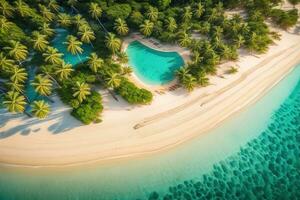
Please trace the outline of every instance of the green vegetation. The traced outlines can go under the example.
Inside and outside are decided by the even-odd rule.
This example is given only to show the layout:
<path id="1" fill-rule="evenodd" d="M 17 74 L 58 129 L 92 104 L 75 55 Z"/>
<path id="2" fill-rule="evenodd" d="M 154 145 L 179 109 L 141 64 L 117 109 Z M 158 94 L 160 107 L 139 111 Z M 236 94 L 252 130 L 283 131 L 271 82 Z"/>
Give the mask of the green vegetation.
<path id="1" fill-rule="evenodd" d="M 86 124 L 93 122 L 100 122 L 103 108 L 100 94 L 95 91 L 99 86 L 104 87 L 116 100 L 118 94 L 131 104 L 149 104 L 153 97 L 150 91 L 139 88 L 126 78 L 133 70 L 125 64 L 129 61 L 126 53 L 120 51 L 123 37 L 127 35 L 132 31 L 139 31 L 146 37 L 153 37 L 163 42 L 176 43 L 190 50 L 193 59 L 177 72 L 178 80 L 189 92 L 198 86 L 205 86 L 209 84 L 207 74 L 214 74 L 220 62 L 238 59 L 238 48 L 244 48 L 254 53 L 262 53 L 266 52 L 273 39 L 279 39 L 280 35 L 269 30 L 264 20 L 270 19 L 281 28 L 286 29 L 296 24 L 298 17 L 298 13 L 296 9 L 285 11 L 278 9 L 281 0 L 183 0 L 177 1 L 173 0 L 89 0 L 83 1 L 71 0 L 67 1 L 49 0 L 0 0 L 0 78 L 4 80 L 0 82 L 0 95 L 3 100 L 3 105 L 11 112 L 24 112 L 29 104 L 31 107 L 31 114 L 39 118 L 44 118 L 49 114 L 51 105 L 49 96 L 57 91 L 62 100 L 73 108 L 72 115 Z M 63 54 L 57 49 L 52 46 L 51 41 L 55 36 L 57 27 L 66 29 L 70 34 L 64 42 L 69 52 L 79 58 L 83 62 L 73 67 L 67 60 L 63 60 Z M 26 89 L 30 84 L 42 98 L 31 100 L 27 97 Z M 225 9 L 240 8 L 247 12 L 245 16 L 237 14 L 230 16 L 225 15 Z M 83 44 L 91 45 L 93 51 L 87 59 L 82 58 Z M 289 0 L 294 5 L 298 4 L 298 0 Z M 30 79 L 33 70 L 35 77 Z"/>

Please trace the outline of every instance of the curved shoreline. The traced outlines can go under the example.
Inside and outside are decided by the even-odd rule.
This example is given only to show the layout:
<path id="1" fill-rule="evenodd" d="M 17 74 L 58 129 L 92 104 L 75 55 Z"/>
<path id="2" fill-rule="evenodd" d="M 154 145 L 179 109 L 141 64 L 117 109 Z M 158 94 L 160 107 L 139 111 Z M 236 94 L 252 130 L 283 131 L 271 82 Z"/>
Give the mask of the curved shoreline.
<path id="1" fill-rule="evenodd" d="M 221 124 L 222 122 L 255 102 L 289 73 L 300 60 L 300 42 L 296 42 L 296 44 L 271 54 L 252 67 L 228 79 L 227 83 L 220 84 L 206 88 L 202 88 L 188 96 L 184 96 L 174 105 L 168 105 L 179 97 L 173 96 L 170 101 L 162 102 L 155 102 L 153 106 L 135 108 L 130 106 L 131 111 L 118 110 L 125 107 L 111 107 L 117 109 L 113 111 L 109 111 L 103 124 L 95 124 L 88 126 L 78 126 L 78 122 L 68 118 L 61 123 L 77 123 L 77 128 L 73 127 L 57 135 L 51 134 L 52 121 L 61 122 L 61 117 L 67 117 L 68 111 L 64 106 L 58 106 L 50 120 L 34 124 L 35 120 L 21 119 L 14 119 L 0 126 L 0 132 L 12 129 L 20 123 L 31 127 L 31 123 L 38 127 L 37 132 L 33 128 L 29 135 L 23 136 L 19 134 L 0 139 L 0 165 L 5 166 L 32 167 L 62 167 L 105 162 L 151 154 L 172 148 L 204 133 Z M 132 128 L 138 124 L 143 124 L 137 129 Z M 64 111 L 64 115 L 55 116 L 59 113 Z M 170 106 L 165 109 L 166 105 Z"/>

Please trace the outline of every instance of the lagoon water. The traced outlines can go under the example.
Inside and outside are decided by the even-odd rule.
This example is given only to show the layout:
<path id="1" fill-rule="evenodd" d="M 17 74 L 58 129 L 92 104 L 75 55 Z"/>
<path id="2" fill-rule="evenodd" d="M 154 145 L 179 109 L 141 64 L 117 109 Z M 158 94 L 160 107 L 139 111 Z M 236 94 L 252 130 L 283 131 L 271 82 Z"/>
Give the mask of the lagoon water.
<path id="1" fill-rule="evenodd" d="M 207 133 L 200 136 L 192 141 L 183 144 L 171 150 L 142 158 L 131 159 L 124 161 L 118 161 L 104 165 L 96 164 L 80 167 L 61 169 L 24 169 L 0 167 L 0 199 L 8 200 L 13 199 L 31 200 L 38 199 L 69 199 L 88 200 L 92 199 L 107 200 L 161 199 L 165 200 L 178 199 L 230 199 L 297 199 L 300 195 L 300 65 L 278 84 L 260 100 L 240 113 L 225 121 L 222 125 Z"/>
<path id="2" fill-rule="evenodd" d="M 155 85 L 160 85 L 165 84 L 171 81 L 175 78 L 175 71 L 184 65 L 184 62 L 181 56 L 176 52 L 166 52 L 158 51 L 154 49 L 148 47 L 138 41 L 134 41 L 129 44 L 126 50 L 129 58 L 129 64 L 132 66 L 135 73 L 142 81 L 148 84 Z"/>

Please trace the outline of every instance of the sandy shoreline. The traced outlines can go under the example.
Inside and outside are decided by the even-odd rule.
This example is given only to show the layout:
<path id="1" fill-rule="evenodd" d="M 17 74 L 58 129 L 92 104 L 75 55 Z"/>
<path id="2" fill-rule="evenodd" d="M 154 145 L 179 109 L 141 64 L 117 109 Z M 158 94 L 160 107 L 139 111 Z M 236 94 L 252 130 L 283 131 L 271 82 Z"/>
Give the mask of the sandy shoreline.
<path id="1" fill-rule="evenodd" d="M 0 109 L 0 165 L 7 165 L 41 167 L 61 167 L 84 164 L 94 162 L 103 162 L 154 153 L 172 148 L 204 133 L 219 125 L 226 119 L 255 102 L 284 77 L 294 66 L 300 62 L 300 34 L 282 32 L 282 40 L 271 46 L 268 53 L 259 57 L 243 53 L 239 61 L 235 64 L 239 66 L 239 72 L 234 75 L 224 75 L 225 78 L 211 77 L 211 85 L 207 87 L 198 89 L 189 95 L 182 89 L 166 93 L 165 95 L 155 95 L 154 102 L 149 106 L 132 106 L 123 101 L 115 102 L 109 95 L 102 91 L 105 109 L 103 115 L 103 123 L 84 126 L 70 116 L 69 109 L 55 96 L 55 102 L 52 106 L 52 112 L 48 119 L 40 121 L 21 115 L 12 115 Z M 224 70 L 228 64 L 220 67 L 220 71 Z"/>

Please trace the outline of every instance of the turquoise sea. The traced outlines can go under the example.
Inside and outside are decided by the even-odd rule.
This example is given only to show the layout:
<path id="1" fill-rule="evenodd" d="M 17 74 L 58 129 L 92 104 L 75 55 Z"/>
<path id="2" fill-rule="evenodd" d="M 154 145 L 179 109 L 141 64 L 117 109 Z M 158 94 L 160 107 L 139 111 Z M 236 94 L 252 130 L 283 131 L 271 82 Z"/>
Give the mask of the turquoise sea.
<path id="1" fill-rule="evenodd" d="M 292 71 L 292 72 L 261 99 L 256 103 L 227 120 L 222 125 L 207 133 L 201 135 L 192 141 L 183 144 L 171 150 L 146 157 L 113 162 L 105 165 L 95 164 L 86 166 L 60 169 L 43 169 L 39 168 L 27 169 L 8 167 L 0 167 L 0 199 L 42 200 L 65 199 L 88 200 L 92 199 L 107 200 L 131 200 L 142 199 L 160 200 L 221 199 L 231 200 L 236 199 L 299 199 L 300 193 L 300 65 Z"/>
<path id="2" fill-rule="evenodd" d="M 135 73 L 143 82 L 153 85 L 160 85 L 165 84 L 173 80 L 175 76 L 175 71 L 185 64 L 181 56 L 176 52 L 166 52 L 158 51 L 154 49 L 148 47 L 138 41 L 134 41 L 129 44 L 126 50 L 129 58 L 129 64 L 132 66 Z"/>

